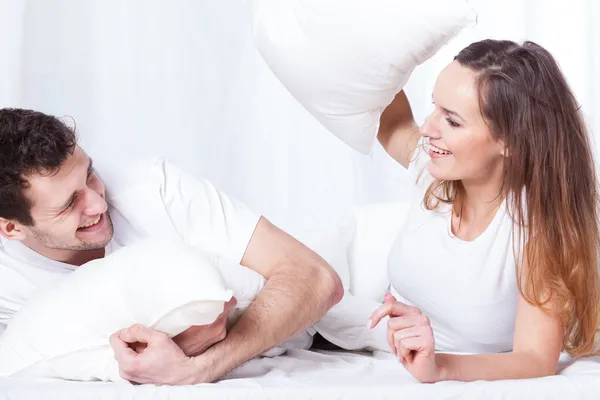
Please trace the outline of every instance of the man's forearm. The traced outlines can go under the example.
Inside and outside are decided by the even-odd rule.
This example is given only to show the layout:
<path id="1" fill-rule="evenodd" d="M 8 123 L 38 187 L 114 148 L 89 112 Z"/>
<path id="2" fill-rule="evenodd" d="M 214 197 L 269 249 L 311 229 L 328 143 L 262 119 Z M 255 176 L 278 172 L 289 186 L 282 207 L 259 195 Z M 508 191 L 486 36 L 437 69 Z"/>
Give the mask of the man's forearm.
<path id="1" fill-rule="evenodd" d="M 440 370 L 440 380 L 470 381 L 483 380 L 494 380 L 513 379 L 536 378 L 555 374 L 557 362 L 545 360 L 534 354 L 527 353 L 511 352 L 513 353 L 493 354 L 468 355 L 436 354 L 436 362 Z"/>
<path id="2" fill-rule="evenodd" d="M 238 321 L 230 330 L 224 340 L 209 349 L 194 360 L 198 372 L 197 383 L 217 380 L 234 368 L 289 339 L 317 321 L 340 299 L 337 277 L 326 272 L 317 266 L 308 266 L 304 263 L 297 262 L 293 267 L 274 275 L 268 280 L 263 289 Z"/>

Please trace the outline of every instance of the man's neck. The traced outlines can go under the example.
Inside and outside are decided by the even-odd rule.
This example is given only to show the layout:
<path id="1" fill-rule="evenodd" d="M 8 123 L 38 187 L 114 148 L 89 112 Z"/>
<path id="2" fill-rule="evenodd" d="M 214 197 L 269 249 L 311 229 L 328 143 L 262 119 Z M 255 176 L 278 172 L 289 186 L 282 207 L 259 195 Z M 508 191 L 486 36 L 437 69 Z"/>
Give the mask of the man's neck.
<path id="1" fill-rule="evenodd" d="M 90 261 L 105 257 L 105 248 L 90 250 L 71 250 L 53 249 L 29 243 L 23 240 L 23 244 L 39 254 L 52 260 L 76 266 L 80 266 Z"/>

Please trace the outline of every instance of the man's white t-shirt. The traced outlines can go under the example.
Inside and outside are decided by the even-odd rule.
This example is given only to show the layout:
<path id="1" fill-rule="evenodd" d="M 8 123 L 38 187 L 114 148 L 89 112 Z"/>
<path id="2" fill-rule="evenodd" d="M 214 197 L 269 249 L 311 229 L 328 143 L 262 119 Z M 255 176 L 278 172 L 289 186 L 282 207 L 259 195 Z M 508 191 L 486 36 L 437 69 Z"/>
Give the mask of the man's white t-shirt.
<path id="1" fill-rule="evenodd" d="M 117 170 L 112 168 L 96 168 L 106 187 L 106 196 L 115 234 L 106 248 L 107 255 L 119 248 L 146 237 L 180 238 L 191 245 L 222 257 L 238 267 L 260 217 L 251 211 L 244 204 L 229 197 L 217 189 L 207 180 L 191 176 L 166 159 L 139 162 Z M 12 317 L 37 289 L 51 285 L 74 270 L 74 266 L 48 259 L 19 242 L 2 238 L 0 244 L 0 332 L 4 330 Z M 231 270 L 230 275 L 240 274 L 240 271 Z"/>
<path id="2" fill-rule="evenodd" d="M 513 249 L 513 235 L 514 225 L 504 202 L 485 231 L 473 241 L 464 241 L 452 234 L 450 205 L 443 205 L 436 211 L 426 210 L 423 205 L 425 192 L 434 179 L 428 172 L 427 167 L 430 158 L 419 146 L 415 157 L 409 166 L 409 175 L 416 182 L 408 216 L 391 250 L 388 261 L 388 275 L 392 293 L 401 302 L 418 307 L 431 321 L 437 351 L 467 353 L 498 353 L 512 350 L 516 312 L 519 296 L 516 279 L 516 267 Z"/>

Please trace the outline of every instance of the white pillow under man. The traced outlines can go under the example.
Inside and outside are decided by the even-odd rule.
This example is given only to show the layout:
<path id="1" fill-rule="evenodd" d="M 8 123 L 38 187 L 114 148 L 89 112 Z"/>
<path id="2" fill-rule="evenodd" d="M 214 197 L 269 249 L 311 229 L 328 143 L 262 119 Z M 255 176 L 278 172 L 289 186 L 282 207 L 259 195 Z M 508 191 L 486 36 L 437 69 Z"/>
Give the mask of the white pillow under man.
<path id="1" fill-rule="evenodd" d="M 12 317 L 36 290 L 51 285 L 88 261 L 102 257 L 144 237 L 178 238 L 193 246 L 248 268 L 266 279 L 263 289 L 224 339 L 200 354 L 195 355 L 221 337 L 226 319 L 218 320 L 220 325 L 201 328 L 194 327 L 177 337 L 177 343 L 165 339 L 165 335 L 137 325 L 112 336 L 111 341 L 125 379 L 141 383 L 168 384 L 188 384 L 214 381 L 246 361 L 280 344 L 321 318 L 343 296 L 343 287 L 337 274 L 321 257 L 237 201 L 220 192 L 207 180 L 195 178 L 163 159 L 148 163 L 138 163 L 129 167 L 109 168 L 96 175 L 90 157 L 78 146 L 75 133 L 57 118 L 30 110 L 1 109 L 0 116 L 0 232 L 2 239 L 0 250 L 0 323 L 5 329 Z M 126 342 L 150 342 L 146 350 L 138 354 L 126 347 Z M 228 282 L 226 272 L 223 277 L 235 292 L 236 282 Z M 153 342 L 165 344 L 151 347 Z M 143 362 L 155 359 L 161 362 Z"/>

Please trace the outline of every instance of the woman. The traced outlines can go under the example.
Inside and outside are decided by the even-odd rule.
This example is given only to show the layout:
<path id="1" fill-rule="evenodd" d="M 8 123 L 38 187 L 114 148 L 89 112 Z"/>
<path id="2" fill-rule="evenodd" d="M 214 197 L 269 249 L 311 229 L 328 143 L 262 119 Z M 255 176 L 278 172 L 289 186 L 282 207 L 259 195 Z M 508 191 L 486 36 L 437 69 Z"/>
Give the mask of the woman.
<path id="1" fill-rule="evenodd" d="M 421 382 L 490 380 L 540 377 L 554 374 L 562 349 L 574 356 L 596 354 L 595 340 L 598 327 L 599 298 L 598 253 L 599 244 L 597 184 L 590 141 L 578 105 L 555 60 L 545 49 L 529 41 L 521 45 L 508 41 L 483 40 L 467 47 L 440 73 L 433 92 L 434 109 L 417 134 L 407 98 L 402 91 L 383 114 L 378 138 L 388 153 L 408 170 L 416 184 L 410 213 L 389 256 L 390 291 L 383 306 L 374 313 L 369 326 L 378 324 L 388 315 L 388 342 L 393 352 L 410 373 Z"/>

